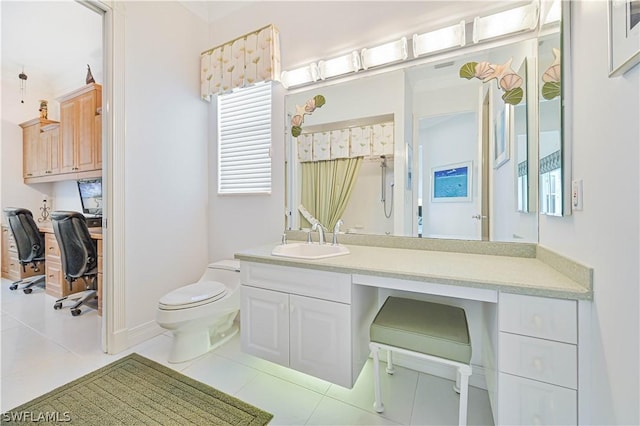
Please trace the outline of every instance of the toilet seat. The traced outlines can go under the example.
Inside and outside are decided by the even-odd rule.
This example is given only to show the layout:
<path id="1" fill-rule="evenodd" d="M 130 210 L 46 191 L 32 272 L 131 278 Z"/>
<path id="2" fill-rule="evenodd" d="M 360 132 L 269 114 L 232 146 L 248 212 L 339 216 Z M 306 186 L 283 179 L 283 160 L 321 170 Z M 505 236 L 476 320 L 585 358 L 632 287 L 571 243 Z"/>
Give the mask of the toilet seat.
<path id="1" fill-rule="evenodd" d="M 185 286 L 172 291 L 161 298 L 159 302 L 159 308 L 163 310 L 175 310 L 188 309 L 214 302 L 226 296 L 227 292 L 226 286 L 219 282 L 213 281 L 203 281 Z"/>

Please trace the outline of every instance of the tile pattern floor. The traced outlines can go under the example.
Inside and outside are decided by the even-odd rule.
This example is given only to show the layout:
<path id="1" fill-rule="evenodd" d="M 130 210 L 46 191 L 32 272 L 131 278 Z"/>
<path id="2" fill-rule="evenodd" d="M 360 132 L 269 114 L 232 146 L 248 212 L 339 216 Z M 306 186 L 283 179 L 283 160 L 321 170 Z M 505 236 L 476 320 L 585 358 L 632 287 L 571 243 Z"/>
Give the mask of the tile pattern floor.
<path id="1" fill-rule="evenodd" d="M 103 354 L 100 348 L 100 334 L 101 320 L 96 311 L 87 308 L 80 317 L 72 317 L 67 309 L 53 310 L 54 298 L 37 289 L 30 295 L 8 289 L 10 281 L 2 279 L 0 297 L 1 400 L 0 411 L 4 412 L 132 352 L 136 352 L 274 414 L 271 424 L 307 425 L 436 425 L 457 424 L 458 396 L 451 390 L 454 382 L 400 367 L 393 376 L 383 375 L 383 395 L 386 411 L 381 416 L 373 410 L 373 379 L 370 359 L 352 390 L 306 375 L 302 374 L 243 353 L 240 349 L 240 338 L 236 337 L 222 347 L 192 361 L 179 364 L 169 364 L 166 360 L 172 340 L 170 333 L 162 334 L 116 355 Z M 493 425 L 487 391 L 470 386 L 468 422 L 472 425 Z"/>

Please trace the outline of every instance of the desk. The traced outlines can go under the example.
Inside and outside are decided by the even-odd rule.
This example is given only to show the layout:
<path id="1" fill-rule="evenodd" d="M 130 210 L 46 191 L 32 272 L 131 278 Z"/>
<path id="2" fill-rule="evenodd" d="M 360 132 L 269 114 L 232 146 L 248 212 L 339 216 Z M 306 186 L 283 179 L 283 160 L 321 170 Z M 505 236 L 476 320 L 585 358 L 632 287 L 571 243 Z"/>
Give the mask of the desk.
<path id="1" fill-rule="evenodd" d="M 73 283 L 73 290 L 71 290 L 69 284 L 64 278 L 61 265 L 60 250 L 51 224 L 39 224 L 39 229 L 45 236 L 45 272 L 46 276 L 45 291 L 46 293 L 55 297 L 60 298 L 72 293 L 84 290 L 84 282 L 80 280 Z M 97 284 L 98 306 L 98 314 L 102 315 L 102 293 L 103 271 L 103 256 L 102 227 L 93 227 L 89 229 L 91 238 L 97 242 L 98 270 Z"/>

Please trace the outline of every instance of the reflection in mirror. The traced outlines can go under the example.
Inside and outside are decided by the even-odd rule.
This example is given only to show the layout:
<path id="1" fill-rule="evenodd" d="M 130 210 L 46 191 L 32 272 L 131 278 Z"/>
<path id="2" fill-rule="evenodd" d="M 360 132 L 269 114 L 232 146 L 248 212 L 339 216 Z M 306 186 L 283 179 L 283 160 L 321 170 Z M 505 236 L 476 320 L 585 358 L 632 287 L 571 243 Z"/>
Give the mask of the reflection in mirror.
<path id="1" fill-rule="evenodd" d="M 516 208 L 518 212 L 527 213 L 529 210 L 529 182 L 528 151 L 529 147 L 528 142 L 528 111 L 527 109 L 528 87 L 527 60 L 526 57 L 518 73 L 523 79 L 525 83 L 523 86 L 524 93 L 523 100 L 520 104 L 514 106 L 513 111 L 515 157 L 516 175 L 516 197 L 517 203 Z"/>
<path id="2" fill-rule="evenodd" d="M 563 212 L 563 201 L 562 143 L 560 80 L 560 33 L 556 32 L 540 38 L 538 51 L 539 61 L 539 70 L 538 81 L 540 89 L 539 94 L 539 178 L 540 212 L 547 215 L 562 216 Z"/>
<path id="3" fill-rule="evenodd" d="M 332 195 L 323 198 L 306 192 L 308 178 L 302 177 L 303 163 L 310 161 L 330 161 L 326 159 L 301 160 L 301 156 L 312 155 L 328 145 L 330 152 L 341 137 L 351 145 L 365 134 L 373 134 L 367 127 L 390 122 L 392 144 L 383 152 L 374 149 L 369 141 L 364 148 L 366 152 L 359 156 L 359 168 L 348 185 L 350 190 L 340 217 L 344 222 L 341 231 L 349 233 L 526 242 L 538 242 L 538 199 L 543 205 L 538 186 L 545 184 L 539 178 L 538 159 L 558 149 L 549 140 L 552 136 L 530 130 L 538 128 L 536 115 L 549 112 L 554 102 L 538 105 L 537 98 L 542 83 L 535 71 L 543 66 L 537 62 L 539 38 L 533 37 L 506 42 L 486 48 L 465 49 L 465 55 L 447 55 L 437 60 L 321 85 L 315 88 L 291 90 L 286 99 L 287 126 L 309 99 L 321 94 L 327 103 L 311 115 L 304 115 L 301 135 L 295 138 L 289 132 L 287 166 L 287 229 L 309 228 L 309 224 L 298 213 L 298 205 L 318 200 L 319 205 L 304 208 L 319 211 L 331 203 Z M 483 83 L 482 79 L 461 79 L 459 69 L 469 61 L 508 65 L 524 81 L 522 100 L 505 108 L 504 94 L 508 91 L 494 79 Z M 450 196 L 443 195 L 441 183 L 452 182 Z M 322 224 L 328 227 L 336 220 L 336 215 Z M 546 201 L 555 189 L 547 185 Z M 559 133 L 561 126 L 549 124 Z"/>

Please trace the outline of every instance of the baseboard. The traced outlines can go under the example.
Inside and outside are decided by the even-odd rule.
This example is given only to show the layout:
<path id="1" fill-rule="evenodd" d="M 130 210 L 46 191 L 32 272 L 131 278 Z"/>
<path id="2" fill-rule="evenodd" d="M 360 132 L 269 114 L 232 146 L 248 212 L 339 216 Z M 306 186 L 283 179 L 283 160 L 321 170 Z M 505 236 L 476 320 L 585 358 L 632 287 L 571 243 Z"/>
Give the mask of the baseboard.
<path id="1" fill-rule="evenodd" d="M 394 365 L 400 366 L 427 374 L 455 381 L 456 377 L 456 369 L 450 366 L 433 362 L 426 362 L 417 358 L 397 353 L 393 353 L 393 361 Z M 487 390 L 485 374 L 484 368 L 479 365 L 472 365 L 472 374 L 469 379 L 469 385 L 481 389 Z M 386 361 L 386 350 L 380 350 L 380 359 Z"/>
<path id="2" fill-rule="evenodd" d="M 129 329 L 127 335 L 127 341 L 128 347 L 131 347 L 148 340 L 162 333 L 167 330 L 162 328 L 158 325 L 156 321 L 150 321 L 136 327 Z"/>

